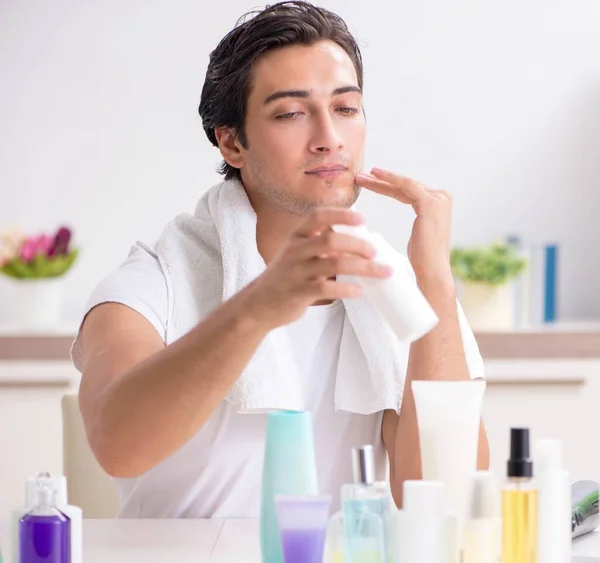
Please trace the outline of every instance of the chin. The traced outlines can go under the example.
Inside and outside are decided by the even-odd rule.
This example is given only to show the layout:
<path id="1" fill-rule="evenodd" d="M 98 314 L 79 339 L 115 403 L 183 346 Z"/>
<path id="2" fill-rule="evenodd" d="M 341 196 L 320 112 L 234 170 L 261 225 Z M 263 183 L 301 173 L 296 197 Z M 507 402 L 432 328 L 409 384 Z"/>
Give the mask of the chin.
<path id="1" fill-rule="evenodd" d="M 293 191 L 287 191 L 262 188 L 263 196 L 267 198 L 270 204 L 287 214 L 305 216 L 317 209 L 325 207 L 333 207 L 350 208 L 357 200 L 361 190 L 359 186 L 346 180 L 345 182 L 321 182 L 317 185 L 300 185 Z"/>
<path id="2" fill-rule="evenodd" d="M 352 182 L 351 184 L 347 179 L 331 182 L 321 181 L 317 187 L 313 186 L 308 193 L 312 192 L 313 196 L 313 201 L 320 207 L 330 206 L 333 207 L 351 207 L 357 199 L 361 188 Z"/>
<path id="3" fill-rule="evenodd" d="M 335 207 L 339 207 L 350 208 L 357 201 L 361 188 L 355 185 L 353 186 L 347 186 L 342 189 L 332 187 L 330 188 L 333 192 L 324 197 L 324 205 Z"/>

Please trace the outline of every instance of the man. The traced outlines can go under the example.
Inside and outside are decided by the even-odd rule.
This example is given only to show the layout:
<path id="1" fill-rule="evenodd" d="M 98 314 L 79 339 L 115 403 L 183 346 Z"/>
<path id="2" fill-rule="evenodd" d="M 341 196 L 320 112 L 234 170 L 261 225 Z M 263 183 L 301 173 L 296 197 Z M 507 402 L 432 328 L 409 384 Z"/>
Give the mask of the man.
<path id="1" fill-rule="evenodd" d="M 392 492 L 399 506 L 403 480 L 421 477 L 416 412 L 410 384 L 414 380 L 463 380 L 480 375 L 481 360 L 469 329 L 462 330 L 449 260 L 451 211 L 450 196 L 379 168 L 366 173 L 362 170 L 366 128 L 362 102 L 362 64 L 359 48 L 339 16 L 305 2 L 282 2 L 239 22 L 211 54 L 199 109 L 206 134 L 224 158 L 221 172 L 245 194 L 256 216 L 255 232 L 248 233 L 267 267 L 256 278 L 210 311 L 172 343 L 166 336 L 169 324 L 186 308 L 169 313 L 173 290 L 156 249 L 137 243 L 126 262 L 95 289 L 71 355 L 82 373 L 80 404 L 89 441 L 100 464 L 117 480 L 124 517 L 238 517 L 258 515 L 265 414 L 240 414 L 224 400 L 268 334 L 285 326 L 309 397 L 306 409 L 313 411 L 320 486 L 336 498 L 341 484 L 349 481 L 350 447 L 374 443 L 379 476 L 388 457 Z M 401 409 L 367 414 L 335 411 L 333 396 L 345 301 L 358 297 L 361 290 L 337 276 L 354 275 L 387 278 L 391 271 L 373 260 L 373 248 L 356 238 L 331 231 L 332 224 L 359 224 L 360 218 L 350 209 L 362 187 L 412 206 L 417 213 L 407 254 L 421 289 L 441 320 L 434 330 L 410 346 Z M 477 467 L 487 469 L 489 456 L 486 434 L 481 427 Z M 201 282 L 190 274 L 185 282 L 201 291 Z"/>

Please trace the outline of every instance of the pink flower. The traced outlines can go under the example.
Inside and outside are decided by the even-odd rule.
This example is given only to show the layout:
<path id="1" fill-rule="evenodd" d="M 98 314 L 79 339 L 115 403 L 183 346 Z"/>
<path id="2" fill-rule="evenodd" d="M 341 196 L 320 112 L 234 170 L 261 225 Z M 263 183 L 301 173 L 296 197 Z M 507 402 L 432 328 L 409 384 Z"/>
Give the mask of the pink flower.
<path id="1" fill-rule="evenodd" d="M 20 252 L 20 257 L 23 261 L 27 262 L 31 262 L 35 256 L 37 247 L 36 241 L 36 237 L 26 238 L 23 243 Z"/>
<path id="2" fill-rule="evenodd" d="M 46 235 L 41 235 L 36 237 L 30 237 L 23 242 L 20 252 L 21 259 L 27 262 L 31 262 L 37 255 L 48 256 L 51 249 L 54 243 L 54 238 Z"/>
<path id="3" fill-rule="evenodd" d="M 54 240 L 52 236 L 43 235 L 38 238 L 38 253 L 48 256 L 49 252 L 53 245 Z"/>

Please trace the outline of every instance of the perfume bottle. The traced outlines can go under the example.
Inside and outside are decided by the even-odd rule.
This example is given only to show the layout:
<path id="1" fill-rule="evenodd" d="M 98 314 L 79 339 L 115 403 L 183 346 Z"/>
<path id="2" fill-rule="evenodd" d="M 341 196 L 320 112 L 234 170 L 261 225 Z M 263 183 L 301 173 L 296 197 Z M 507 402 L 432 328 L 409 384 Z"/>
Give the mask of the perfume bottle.
<path id="1" fill-rule="evenodd" d="M 373 448 L 370 444 L 352 450 L 354 484 L 344 484 L 341 490 L 342 512 L 346 544 L 345 555 L 345 563 L 390 563 L 389 544 L 390 493 L 387 483 L 375 481 L 375 474 Z"/>
<path id="2" fill-rule="evenodd" d="M 538 523 L 537 519 L 538 499 L 537 490 L 533 480 L 533 463 L 530 457 L 529 438 L 529 429 L 525 428 L 511 428 L 510 457 L 507 464 L 507 481 L 502 491 L 502 563 L 538 563 Z"/>
<path id="3" fill-rule="evenodd" d="M 55 491 L 49 488 L 43 488 L 38 491 L 34 509 L 21 518 L 19 524 L 19 537 L 20 563 L 71 563 L 71 534 L 70 519 L 56 508 Z"/>

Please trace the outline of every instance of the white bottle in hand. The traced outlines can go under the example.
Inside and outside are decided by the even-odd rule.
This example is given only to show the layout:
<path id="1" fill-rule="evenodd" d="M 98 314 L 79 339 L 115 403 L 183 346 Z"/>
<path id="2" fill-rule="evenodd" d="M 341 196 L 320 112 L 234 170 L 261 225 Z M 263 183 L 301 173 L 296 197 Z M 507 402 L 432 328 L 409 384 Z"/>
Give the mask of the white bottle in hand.
<path id="1" fill-rule="evenodd" d="M 367 297 L 387 322 L 401 343 L 411 343 L 419 339 L 433 329 L 439 321 L 435 312 L 417 285 L 415 277 L 407 258 L 398 253 L 380 234 L 371 232 L 364 226 L 335 225 L 332 230 L 360 238 L 372 244 L 376 251 L 375 261 L 392 267 L 393 272 L 392 276 L 386 279 L 353 276 L 354 280 L 364 288 Z"/>

